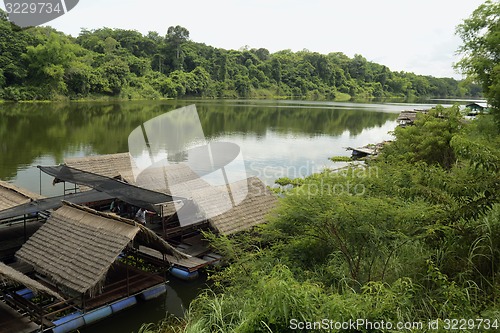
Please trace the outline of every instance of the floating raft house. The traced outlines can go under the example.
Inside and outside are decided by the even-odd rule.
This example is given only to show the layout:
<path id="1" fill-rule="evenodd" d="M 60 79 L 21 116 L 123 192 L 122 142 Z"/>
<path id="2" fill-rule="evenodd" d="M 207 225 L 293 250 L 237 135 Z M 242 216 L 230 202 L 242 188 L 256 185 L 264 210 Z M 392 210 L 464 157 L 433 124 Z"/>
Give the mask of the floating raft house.
<path id="1" fill-rule="evenodd" d="M 368 145 L 363 147 L 354 148 L 350 147 L 347 147 L 346 150 L 352 150 L 352 158 L 355 159 L 367 157 L 374 157 L 378 155 L 382 147 L 386 144 L 390 143 L 392 141 L 383 141 L 383 142 L 375 144 Z"/>
<path id="2" fill-rule="evenodd" d="M 29 237 L 42 225 L 42 221 L 36 212 L 28 213 L 23 211 L 14 215 L 10 215 L 8 219 L 0 219 L 0 259 L 5 260 L 13 257 L 14 254 Z M 28 205 L 35 200 L 43 198 L 40 195 L 17 187 L 7 182 L 0 181 L 0 211 L 14 209 L 20 205 Z"/>
<path id="3" fill-rule="evenodd" d="M 347 147 L 346 150 L 351 150 L 352 152 L 352 157 L 355 158 L 362 158 L 368 156 L 373 156 L 377 154 L 377 150 L 374 148 L 368 147 L 367 146 L 363 147 L 355 148 L 351 147 Z"/>
<path id="4" fill-rule="evenodd" d="M 67 202 L 63 202 L 63 206 L 54 211 L 48 219 L 39 229 L 16 253 L 17 263 L 30 267 L 25 274 L 5 265 L 0 265 L 0 278 L 17 282 L 11 287 L 2 289 L 3 308 L 8 307 L 25 314 L 26 332 L 51 330 L 55 332 L 68 332 L 124 309 L 137 303 L 138 298 L 148 299 L 165 291 L 165 277 L 156 273 L 143 271 L 135 267 L 133 261 L 128 262 L 128 256 L 137 253 L 135 246 L 143 246 L 178 259 L 187 258 L 186 254 L 181 253 L 151 231 L 136 222 Z M 39 291 L 50 296 L 43 305 L 30 302 L 33 297 L 32 291 Z M 0 319 L 0 325 L 7 325 L 13 318 L 12 313 L 9 309 L 10 316 Z M 19 289 L 16 285 L 24 285 L 27 289 Z M 36 330 L 28 330 L 35 323 Z"/>
<path id="5" fill-rule="evenodd" d="M 0 181 L 0 211 L 23 204 L 28 203 L 31 201 L 42 198 L 42 196 L 24 189 L 18 187 L 14 185 L 4 181 Z"/>
<path id="6" fill-rule="evenodd" d="M 207 225 L 216 232 L 227 235 L 250 228 L 265 221 L 265 217 L 276 204 L 277 199 L 266 187 L 264 183 L 256 177 L 240 180 L 230 184 L 231 194 L 234 198 L 241 198 L 240 202 L 229 209 L 221 209 L 221 203 L 226 199 L 226 186 L 212 186 L 202 179 L 186 165 L 181 163 L 144 171 L 138 180 L 133 179 L 131 159 L 128 153 L 68 159 L 65 160 L 65 167 L 71 170 L 78 170 L 111 178 L 118 178 L 130 186 L 136 186 L 141 189 L 146 189 L 168 196 L 149 202 L 156 207 L 149 206 L 163 216 L 169 216 L 171 220 L 175 220 L 176 209 L 173 205 L 174 195 L 192 200 L 200 209 L 201 213 L 211 217 L 200 223 Z M 165 230 L 164 238 L 168 240 L 172 236 L 182 234 L 182 229 L 189 230 L 181 226 L 172 225 Z M 166 181 L 157 181 L 165 178 L 164 173 L 168 175 Z M 61 170 L 61 174 L 67 172 Z M 170 201 L 168 197 L 173 197 Z"/>
<path id="7" fill-rule="evenodd" d="M 190 279 L 197 275 L 197 270 L 220 260 L 220 256 L 211 252 L 199 231 L 209 229 L 224 235 L 231 235 L 265 222 L 265 217 L 276 204 L 277 199 L 258 178 L 252 177 L 221 186 L 211 186 L 185 164 L 172 164 L 160 171 L 162 176 L 168 175 L 166 181 L 158 181 L 158 170 L 148 170 L 135 180 L 129 153 L 71 159 L 59 166 L 39 167 L 41 171 L 53 176 L 55 182 L 64 182 L 74 184 L 63 196 L 47 198 L 28 192 L 6 183 L 0 183 L 0 231 L 18 223 L 25 232 L 26 220 L 35 226 L 29 234 L 24 233 L 8 259 L 0 268 L 0 279 L 6 281 L 0 292 L 0 326 L 15 322 L 23 325 L 8 331 L 27 332 L 51 331 L 55 333 L 64 333 L 93 322 L 135 304 L 139 299 L 146 300 L 165 292 L 165 271 L 170 270 L 172 275 Z M 131 220 L 135 212 L 125 210 L 119 215 L 109 212 L 110 203 L 117 198 L 127 209 L 142 207 L 152 212 L 145 227 Z M 135 267 L 129 256 L 144 260 L 161 273 L 146 272 Z M 34 295 L 38 291 L 42 296 L 43 304 L 34 303 Z M 179 214 L 185 214 L 182 224 Z"/>
<path id="8" fill-rule="evenodd" d="M 397 119 L 399 126 L 403 127 L 411 125 L 414 123 L 419 113 L 424 114 L 428 113 L 428 110 L 424 109 L 417 109 L 413 110 L 410 110 L 402 111 L 398 117 Z"/>
<path id="9" fill-rule="evenodd" d="M 190 237 L 202 230 L 211 229 L 215 232 L 227 235 L 244 230 L 265 222 L 265 217 L 276 204 L 276 198 L 258 178 L 243 179 L 230 184 L 229 188 L 232 201 L 228 200 L 228 186 L 212 186 L 202 179 L 186 164 L 172 164 L 162 168 L 147 170 L 137 180 L 133 176 L 133 167 L 129 153 L 116 154 L 67 159 L 63 165 L 45 167 L 39 166 L 40 170 L 54 177 L 54 181 L 75 184 L 67 188 L 75 192 L 58 197 L 29 199 L 22 196 L 23 201 L 18 201 L 19 205 L 0 211 L 0 223 L 9 219 L 33 214 L 49 216 L 51 211 L 60 208 L 63 200 L 76 204 L 89 206 L 97 210 L 108 210 L 113 199 L 118 199 L 124 204 L 121 216 L 133 219 L 136 207 L 142 207 L 158 214 L 148 217 L 147 227 L 167 241 L 175 245 L 182 243 L 184 238 Z M 163 181 L 159 181 L 163 177 L 168 177 Z M 201 253 L 200 259 L 207 253 Z"/>

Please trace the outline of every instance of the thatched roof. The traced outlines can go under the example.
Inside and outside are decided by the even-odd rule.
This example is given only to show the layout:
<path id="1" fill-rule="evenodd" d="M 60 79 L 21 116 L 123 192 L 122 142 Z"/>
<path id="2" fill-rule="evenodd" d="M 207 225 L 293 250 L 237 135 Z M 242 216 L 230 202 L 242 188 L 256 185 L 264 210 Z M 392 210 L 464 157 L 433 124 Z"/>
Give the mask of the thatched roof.
<path id="1" fill-rule="evenodd" d="M 157 167 L 153 166 L 141 172 L 141 173 L 136 180 L 136 185 L 145 188 L 167 194 L 167 195 L 178 196 L 187 198 L 191 197 L 191 192 L 195 189 L 211 187 L 209 186 L 211 185 L 202 179 L 187 165 L 183 163 L 171 164 Z"/>
<path id="2" fill-rule="evenodd" d="M 207 182 L 203 181 L 189 166 L 183 163 L 171 164 L 163 165 L 162 161 L 144 170 L 139 174 L 137 179 L 134 178 L 133 171 L 133 164 L 129 153 L 120 153 L 118 154 L 101 155 L 86 157 L 65 159 L 65 164 L 72 168 L 112 178 L 121 178 L 131 184 L 154 191 L 158 191 L 169 195 L 186 196 L 190 197 L 190 189 L 210 186 Z M 84 185 L 83 189 L 88 189 Z"/>
<path id="3" fill-rule="evenodd" d="M 116 154 L 99 155 L 75 158 L 67 158 L 64 160 L 66 165 L 84 171 L 93 173 L 112 178 L 119 178 L 133 184 L 132 163 L 129 153 L 118 153 Z M 80 186 L 82 190 L 87 190 L 88 188 L 84 186 Z"/>
<path id="4" fill-rule="evenodd" d="M 136 239 L 139 238 L 142 244 L 150 247 L 156 249 L 162 253 L 169 254 L 176 258 L 187 258 L 190 256 L 179 251 L 164 240 L 160 237 L 152 230 L 130 219 L 124 218 L 112 213 L 100 212 L 85 206 L 81 206 L 67 201 L 61 201 L 64 205 L 104 218 L 134 226 L 138 227 L 141 231 L 136 235 Z"/>
<path id="5" fill-rule="evenodd" d="M 136 185 L 140 187 L 170 195 L 183 196 L 189 197 L 191 189 L 211 186 L 204 181 L 187 165 L 183 163 L 162 165 L 162 161 L 141 172 L 136 180 L 133 174 L 133 163 L 129 153 L 120 153 L 116 154 L 102 155 L 77 158 L 65 159 L 65 164 L 72 168 L 112 178 L 124 179 L 127 183 Z M 88 190 L 88 186 L 80 186 L 80 190 Z"/>
<path id="6" fill-rule="evenodd" d="M 248 191 L 245 199 L 235 206 L 209 219 L 211 226 L 218 232 L 222 234 L 227 235 L 248 229 L 256 225 L 266 222 L 265 216 L 276 206 L 277 198 L 266 187 L 264 183 L 256 177 L 252 177 L 247 179 L 231 184 L 231 195 L 236 199 Z M 205 210 L 215 207 L 211 214 L 220 209 L 220 196 L 212 194 L 202 197 L 201 195 L 194 199 L 197 203 L 204 202 L 200 205 Z"/>
<path id="7" fill-rule="evenodd" d="M 375 155 L 379 152 L 378 151 L 377 147 L 370 147 L 364 146 L 366 147 L 360 147 L 356 148 L 350 147 L 346 147 L 346 150 L 351 150 L 353 151 L 353 155 L 361 154 L 368 155 Z"/>
<path id="8" fill-rule="evenodd" d="M 69 289 L 81 293 L 90 292 L 91 295 L 99 292 L 100 287 L 110 267 L 127 245 L 140 233 L 142 239 L 155 245 L 166 253 L 179 254 L 168 244 L 146 228 L 140 226 L 133 221 L 117 217 L 111 214 L 97 212 L 91 209 L 66 202 L 63 206 L 54 212 L 44 225 L 30 238 L 16 254 L 17 258 L 31 265 L 39 272 L 47 276 L 56 283 Z"/>
<path id="9" fill-rule="evenodd" d="M 32 198 L 34 200 L 42 198 L 42 196 L 24 189 L 22 189 L 12 184 L 0 180 L 0 211 L 6 209 L 22 204 L 29 202 Z"/>
<path id="10" fill-rule="evenodd" d="M 23 285 L 31 290 L 35 293 L 41 292 L 55 297 L 61 299 L 63 299 L 59 294 L 43 285 L 39 281 L 34 280 L 4 263 L 0 262 L 0 281 L 4 284 L 18 284 Z"/>
<path id="11" fill-rule="evenodd" d="M 201 209 L 203 214 L 208 217 L 214 229 L 224 234 L 229 234 L 249 228 L 265 221 L 265 216 L 275 204 L 276 198 L 258 178 L 251 178 L 230 184 L 232 199 L 228 195 L 226 186 L 218 187 L 212 186 L 200 177 L 186 164 L 182 163 L 162 166 L 160 162 L 157 167 L 153 166 L 143 171 L 135 181 L 135 185 L 140 187 L 174 196 L 182 197 L 193 200 L 196 205 Z M 82 170 L 91 172 L 110 177 L 118 176 L 120 168 L 124 173 L 132 174 L 132 167 L 129 154 L 115 154 L 95 157 L 66 160 L 66 165 Z M 165 216 L 175 213 L 174 204 L 166 205 Z M 235 207 L 231 204 L 231 200 L 240 203 Z M 177 205 L 177 210 L 182 206 Z"/>
<path id="12" fill-rule="evenodd" d="M 488 104 L 484 102 L 473 102 L 466 105 L 464 106 L 467 108 L 478 110 L 484 110 L 482 109 L 488 108 Z"/>
<path id="13" fill-rule="evenodd" d="M 16 254 L 19 259 L 30 264 L 38 271 L 46 275 L 55 282 L 77 292 L 83 293 L 94 290 L 104 279 L 111 265 L 127 245 L 139 231 L 139 227 L 123 223 L 121 223 L 66 205 L 54 212 L 46 223 L 30 238 Z"/>
<path id="14" fill-rule="evenodd" d="M 411 121 L 411 122 L 415 121 L 418 112 L 416 111 L 402 111 L 398 117 L 397 119 L 398 121 L 402 120 Z"/>
<path id="15" fill-rule="evenodd" d="M 248 229 L 254 226 L 266 222 L 265 217 L 276 204 L 277 198 L 270 192 L 262 181 L 256 177 L 252 177 L 225 185 L 219 186 L 212 186 L 200 178 L 171 186 L 169 187 L 176 190 L 176 194 L 184 190 L 183 196 L 190 199 L 185 213 L 183 210 L 184 206 L 180 205 L 164 205 L 164 215 L 173 214 L 176 208 L 180 218 L 181 226 L 188 225 L 197 221 L 207 220 L 216 231 L 226 235 Z"/>
<path id="16" fill-rule="evenodd" d="M 417 116 L 417 114 L 424 114 L 428 113 L 428 110 L 420 109 L 417 109 L 413 110 L 406 110 L 401 112 L 397 119 L 398 122 L 403 123 L 412 123 L 416 120 Z"/>

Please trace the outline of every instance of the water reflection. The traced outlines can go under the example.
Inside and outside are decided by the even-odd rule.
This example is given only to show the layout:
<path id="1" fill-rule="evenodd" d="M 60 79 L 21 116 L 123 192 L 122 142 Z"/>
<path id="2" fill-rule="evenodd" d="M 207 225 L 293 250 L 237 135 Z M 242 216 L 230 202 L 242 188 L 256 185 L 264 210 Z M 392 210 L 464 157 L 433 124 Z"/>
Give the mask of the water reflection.
<path id="1" fill-rule="evenodd" d="M 198 293 L 209 287 L 206 283 L 207 278 L 205 274 L 201 274 L 199 279 L 189 282 L 184 281 L 171 277 L 167 287 L 167 293 L 155 299 L 154 299 L 117 313 L 110 317 L 98 322 L 93 325 L 79 329 L 79 333 L 97 333 L 120 332 L 138 332 L 143 323 L 155 323 L 164 318 L 168 314 L 172 314 L 178 317 L 184 316 L 185 312 L 189 307 L 190 301 L 195 298 Z"/>
<path id="2" fill-rule="evenodd" d="M 61 163 L 65 157 L 115 153 L 127 151 L 127 137 L 131 131 L 145 121 L 166 112 L 195 102 L 205 136 L 210 140 L 222 140 L 237 143 L 242 147 L 244 157 L 247 162 L 259 163 L 272 167 L 281 163 L 285 166 L 292 164 L 298 166 L 306 161 L 322 164 L 332 154 L 343 153 L 342 147 L 380 141 L 389 137 L 386 132 L 393 129 L 398 111 L 409 107 L 400 105 L 289 101 L 196 101 L 177 100 L 167 101 L 76 103 L 2 104 L 0 111 L 0 179 L 22 182 L 18 176 L 20 170 L 30 169 L 42 159 Z M 38 180 L 30 188 L 38 191 Z"/>

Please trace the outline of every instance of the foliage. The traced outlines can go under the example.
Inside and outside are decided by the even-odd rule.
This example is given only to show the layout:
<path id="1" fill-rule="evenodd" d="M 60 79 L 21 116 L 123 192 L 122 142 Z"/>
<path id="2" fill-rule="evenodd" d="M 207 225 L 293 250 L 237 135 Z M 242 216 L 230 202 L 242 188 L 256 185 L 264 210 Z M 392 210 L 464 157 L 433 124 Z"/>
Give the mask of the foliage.
<path id="1" fill-rule="evenodd" d="M 464 73 L 470 76 L 482 85 L 483 90 L 489 102 L 493 107 L 497 116 L 497 122 L 500 126 L 500 23 L 500 2 L 488 0 L 477 8 L 470 17 L 457 27 L 457 34 L 461 37 L 463 44 L 459 50 L 463 56 L 461 60 L 457 65 Z"/>
<path id="2" fill-rule="evenodd" d="M 125 264 L 126 265 L 130 265 L 140 270 L 148 272 L 154 272 L 158 271 L 158 268 L 153 265 L 145 260 L 134 255 L 127 255 L 127 256 L 123 258 L 119 258 L 118 261 Z"/>
<path id="3" fill-rule="evenodd" d="M 333 156 L 329 158 L 332 162 L 352 162 L 352 158 L 347 156 Z"/>
<path id="4" fill-rule="evenodd" d="M 167 314 L 166 318 L 161 321 L 157 324 L 149 323 L 143 324 L 138 331 L 138 333 L 155 333 L 159 332 L 168 333 L 178 333 L 182 332 L 186 322 L 172 315 Z"/>
<path id="5" fill-rule="evenodd" d="M 395 131 L 396 141 L 383 147 L 383 154 L 377 159 L 335 171 L 327 170 L 300 180 L 280 179 L 280 186 L 293 185 L 284 190 L 277 209 L 270 215 L 268 224 L 229 238 L 207 234 L 213 245 L 224 257 L 228 265 L 212 272 L 213 289 L 205 292 L 193 302 L 186 317 L 177 328 L 183 332 L 287 332 L 298 322 L 320 323 L 324 317 L 337 323 L 364 318 L 373 322 L 419 322 L 425 325 L 413 331 L 426 331 L 429 319 L 498 317 L 500 244 L 494 240 L 500 231 L 500 174 L 498 168 L 500 136 L 489 115 L 467 124 L 461 120 L 456 107 L 446 109 L 440 107 L 418 118 L 415 126 Z M 432 152 L 429 147 L 439 148 L 439 153 Z M 332 328 L 332 332 L 344 330 Z"/>
<path id="6" fill-rule="evenodd" d="M 458 106 L 455 106 L 449 109 L 445 109 L 440 106 L 438 106 L 427 113 L 418 113 L 414 126 L 402 127 L 396 127 L 394 133 L 398 139 L 387 151 L 389 155 L 393 154 L 399 158 L 403 158 L 411 162 L 421 161 L 431 165 L 437 164 L 445 168 L 450 168 L 456 160 L 455 153 L 450 144 L 451 139 L 460 129 L 462 124 Z"/>
<path id="7" fill-rule="evenodd" d="M 36 27 L 21 29 L 3 19 L 0 23 L 0 97 L 7 100 L 56 99 L 66 98 L 79 99 L 100 95 L 130 99 L 191 96 L 212 97 L 268 97 L 347 100 L 351 98 L 388 98 L 409 99 L 429 97 L 476 96 L 481 93 L 476 86 L 467 82 L 460 83 L 453 79 L 416 75 L 412 73 L 393 72 L 384 66 L 368 61 L 362 55 L 355 55 L 352 59 L 341 53 L 331 53 L 326 55 L 308 51 L 292 52 L 286 49 L 272 54 L 262 47 L 257 49 L 225 50 L 189 40 L 189 31 L 181 26 L 170 26 L 164 36 L 152 31 L 146 35 L 132 30 L 104 28 L 90 31 L 83 29 L 76 39 L 49 28 Z"/>

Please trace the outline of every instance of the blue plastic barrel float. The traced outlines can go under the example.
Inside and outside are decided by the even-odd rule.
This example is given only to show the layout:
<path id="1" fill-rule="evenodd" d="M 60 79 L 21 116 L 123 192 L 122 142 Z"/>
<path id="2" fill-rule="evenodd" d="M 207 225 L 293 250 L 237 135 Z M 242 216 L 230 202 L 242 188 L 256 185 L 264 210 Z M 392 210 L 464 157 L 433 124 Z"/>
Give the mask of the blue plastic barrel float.
<path id="1" fill-rule="evenodd" d="M 76 312 L 72 313 L 56 320 L 52 323 L 56 326 L 52 330 L 53 333 L 65 333 L 73 331 L 85 325 L 85 323 L 81 311 Z"/>
<path id="2" fill-rule="evenodd" d="M 107 305 L 109 306 L 102 307 L 87 313 L 83 316 L 86 325 L 87 324 L 88 325 L 109 316 L 113 313 L 111 306 Z"/>
<path id="3" fill-rule="evenodd" d="M 165 284 L 161 284 L 156 286 L 155 286 L 148 289 L 142 292 L 139 296 L 142 300 L 147 301 L 155 298 L 165 293 L 167 289 Z"/>
<path id="4" fill-rule="evenodd" d="M 135 296 L 131 296 L 127 298 L 111 304 L 111 306 L 113 313 L 115 313 L 125 309 L 129 307 L 134 306 L 137 302 L 137 300 Z"/>
<path id="5" fill-rule="evenodd" d="M 21 296 L 25 299 L 29 300 L 33 298 L 34 296 L 34 295 L 33 291 L 27 288 L 26 288 L 19 290 L 15 292 L 17 295 Z"/>
<path id="6" fill-rule="evenodd" d="M 190 281 L 197 279 L 199 276 L 199 275 L 198 271 L 189 272 L 189 271 L 177 267 L 173 267 L 171 268 L 170 269 L 170 273 L 175 277 L 183 280 Z"/>

